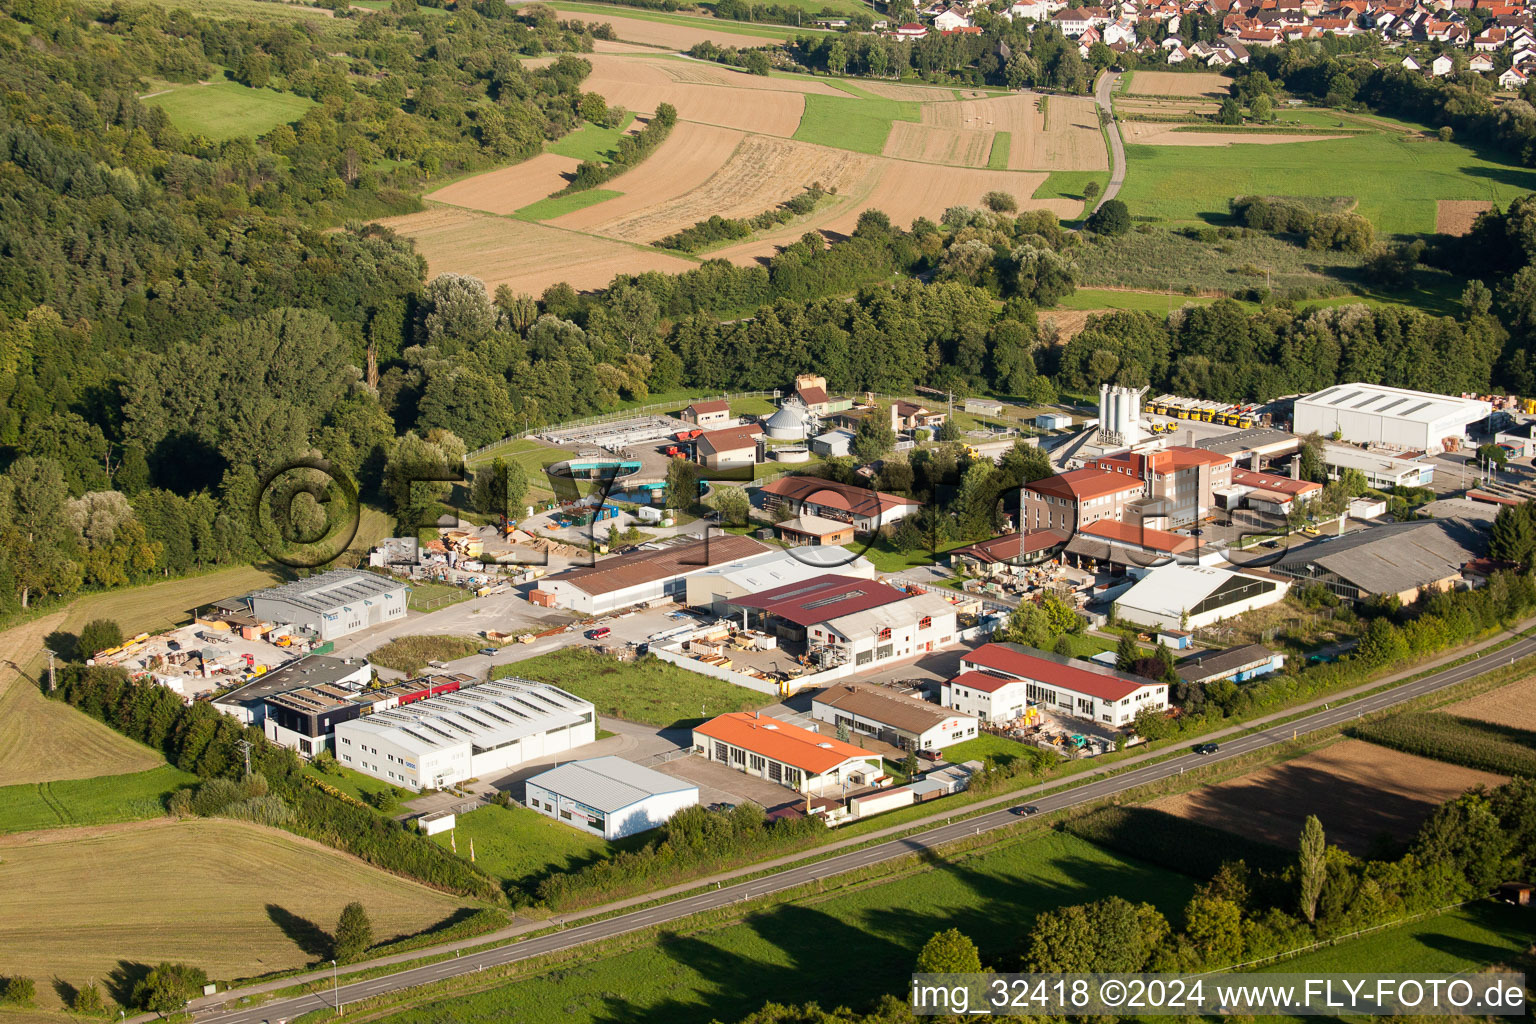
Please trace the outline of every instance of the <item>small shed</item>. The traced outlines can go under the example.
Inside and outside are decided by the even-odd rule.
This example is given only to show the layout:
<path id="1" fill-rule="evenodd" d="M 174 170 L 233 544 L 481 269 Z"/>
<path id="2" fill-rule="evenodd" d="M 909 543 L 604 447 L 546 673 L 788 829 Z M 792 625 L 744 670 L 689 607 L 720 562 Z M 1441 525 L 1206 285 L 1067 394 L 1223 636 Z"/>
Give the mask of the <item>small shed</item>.
<path id="1" fill-rule="evenodd" d="M 423 834 L 430 836 L 453 830 L 456 826 L 456 813 L 449 811 L 443 811 L 424 815 L 417 819 L 420 830 Z"/>
<path id="2" fill-rule="evenodd" d="M 1036 416 L 1035 425 L 1042 429 L 1051 430 L 1064 429 L 1070 427 L 1072 422 L 1072 416 L 1061 413 L 1044 413 Z"/>
<path id="3" fill-rule="evenodd" d="M 1192 647 L 1193 633 L 1180 629 L 1164 629 L 1157 632 L 1156 639 L 1170 648 L 1176 650 L 1183 650 Z"/>

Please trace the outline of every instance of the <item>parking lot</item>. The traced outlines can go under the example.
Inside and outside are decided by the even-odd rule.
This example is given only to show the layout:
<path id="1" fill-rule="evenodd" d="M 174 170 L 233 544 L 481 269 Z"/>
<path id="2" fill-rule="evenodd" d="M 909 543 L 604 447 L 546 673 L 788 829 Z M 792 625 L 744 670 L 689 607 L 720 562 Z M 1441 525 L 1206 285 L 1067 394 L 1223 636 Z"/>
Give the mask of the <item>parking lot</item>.
<path id="1" fill-rule="evenodd" d="M 699 802 L 704 805 L 723 802 L 737 804 L 752 802 L 767 808 L 772 808 L 797 799 L 795 791 L 763 779 L 737 771 L 725 765 L 706 760 L 703 756 L 691 755 L 672 760 L 658 766 L 657 770 L 672 777 L 682 779 L 699 786 Z"/>

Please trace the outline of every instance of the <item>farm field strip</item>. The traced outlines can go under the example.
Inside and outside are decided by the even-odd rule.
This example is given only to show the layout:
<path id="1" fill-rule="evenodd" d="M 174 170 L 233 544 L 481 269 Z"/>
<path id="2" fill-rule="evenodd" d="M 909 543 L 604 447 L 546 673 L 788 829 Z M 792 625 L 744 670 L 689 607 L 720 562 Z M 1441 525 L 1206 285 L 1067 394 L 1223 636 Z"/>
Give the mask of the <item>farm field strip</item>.
<path id="1" fill-rule="evenodd" d="M 906 122 L 894 122 L 885 144 L 883 155 L 897 158 L 950 166 L 988 167 L 996 133 L 989 130 L 950 129 Z"/>
<path id="2" fill-rule="evenodd" d="M 324 846 L 273 829 L 225 819 L 161 820 L 136 824 L 46 831 L 0 838 L 0 944 L 5 972 L 74 982 L 110 980 L 124 962 L 184 961 L 202 966 L 213 977 L 236 978 L 301 967 L 322 958 L 314 930 L 333 928 L 343 905 L 355 898 L 365 903 L 378 940 L 419 931 L 440 922 L 465 904 L 462 900 L 390 874 Z M 53 986 L 38 984 L 38 996 L 51 1008 L 60 1002 Z"/>
<path id="3" fill-rule="evenodd" d="M 483 280 L 490 291 L 505 283 L 515 291 L 538 294 L 551 285 L 563 281 L 578 289 L 594 289 L 605 285 L 617 274 L 655 270 L 673 273 L 693 268 L 696 263 L 652 250 L 641 249 L 622 242 L 540 224 L 447 208 L 383 219 L 379 223 L 414 239 L 422 256 L 427 260 L 429 278 L 444 273 L 468 274 Z"/>
<path id="4" fill-rule="evenodd" d="M 1229 95 L 1233 80 L 1220 74 L 1138 70 L 1133 75 L 1126 96 L 1210 96 L 1219 99 Z"/>
<path id="5" fill-rule="evenodd" d="M 1325 141 L 1346 138 L 1350 136 L 1319 133 L 1315 134 L 1299 134 L 1240 131 L 1225 132 L 1181 131 L 1186 125 L 1178 123 L 1124 121 L 1119 123 L 1127 143 L 1163 146 L 1196 147 L 1230 147 L 1236 145 L 1277 145 Z"/>
<path id="6" fill-rule="evenodd" d="M 610 14 L 607 10 L 584 5 L 562 3 L 553 5 L 565 20 L 596 24 L 606 23 L 612 26 L 619 41 L 657 46 L 679 51 L 688 49 L 700 42 L 710 41 L 720 46 L 734 46 L 740 48 L 759 47 L 776 40 L 785 40 L 793 37 L 797 31 L 791 26 L 768 29 L 757 25 L 722 22 L 719 29 L 710 24 L 711 19 L 693 18 L 676 15 L 657 15 L 646 11 L 622 9 L 623 14 Z"/>
<path id="7" fill-rule="evenodd" d="M 652 201 L 645 210 L 593 226 L 596 232 L 629 241 L 648 243 L 713 216 L 746 218 L 776 207 L 818 181 L 824 188 L 841 190 L 865 178 L 872 160 L 855 153 L 750 134 L 739 144 L 724 165 L 701 184 L 670 200 Z M 610 212 L 607 207 L 599 207 L 593 213 Z"/>
<path id="8" fill-rule="evenodd" d="M 581 161 L 553 153 L 544 153 L 518 164 L 460 180 L 424 196 L 426 200 L 504 216 L 545 198 L 565 187 L 567 180 L 564 175 L 575 170 Z"/>
<path id="9" fill-rule="evenodd" d="M 1506 780 L 1504 776 L 1435 761 L 1358 740 L 1343 740 L 1301 757 L 1260 769 L 1231 780 L 1151 802 L 1151 807 L 1289 847 L 1293 846 L 1307 814 L 1314 813 L 1322 820 L 1331 842 L 1357 854 L 1364 854 L 1381 834 L 1410 839 L 1434 807 L 1477 785 L 1493 788 Z"/>
<path id="10" fill-rule="evenodd" d="M 1536 731 L 1536 676 L 1529 678 L 1438 709 L 1452 715 L 1509 727 Z"/>

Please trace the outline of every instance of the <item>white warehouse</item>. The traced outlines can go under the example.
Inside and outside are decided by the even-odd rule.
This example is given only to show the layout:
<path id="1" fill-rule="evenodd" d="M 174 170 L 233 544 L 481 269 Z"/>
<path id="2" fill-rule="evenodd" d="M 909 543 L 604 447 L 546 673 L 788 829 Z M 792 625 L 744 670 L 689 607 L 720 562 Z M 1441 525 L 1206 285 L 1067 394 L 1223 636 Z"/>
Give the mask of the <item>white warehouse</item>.
<path id="1" fill-rule="evenodd" d="M 1211 567 L 1170 564 L 1152 569 L 1114 603 L 1117 616 L 1139 625 L 1161 629 L 1198 629 L 1283 601 L 1290 584 L 1278 580 Z"/>
<path id="2" fill-rule="evenodd" d="M 530 760 L 568 751 L 595 741 L 596 721 L 594 705 L 550 684 L 518 679 L 506 679 L 483 683 L 335 725 L 335 752 L 344 765 L 411 790 L 438 788 L 472 778 L 494 776 Z"/>
<path id="3" fill-rule="evenodd" d="M 547 816 L 609 840 L 644 832 L 668 821 L 676 812 L 698 804 L 699 787 L 615 756 L 608 756 L 569 762 L 526 780 L 526 805 Z"/>
<path id="4" fill-rule="evenodd" d="M 1442 452 L 1446 438 L 1465 438 L 1467 425 L 1485 418 L 1492 412 L 1489 402 L 1363 383 L 1340 384 L 1295 400 L 1293 431 L 1298 434 L 1316 433 L 1327 436 L 1338 430 L 1342 439 L 1358 444 L 1379 444 L 1434 453 Z"/>

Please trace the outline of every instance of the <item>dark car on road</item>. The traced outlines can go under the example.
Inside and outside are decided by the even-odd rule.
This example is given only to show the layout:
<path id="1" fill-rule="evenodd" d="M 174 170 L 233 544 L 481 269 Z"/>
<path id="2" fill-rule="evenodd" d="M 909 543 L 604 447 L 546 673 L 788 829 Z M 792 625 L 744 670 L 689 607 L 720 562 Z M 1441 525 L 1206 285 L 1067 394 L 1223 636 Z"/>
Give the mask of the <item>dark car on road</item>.
<path id="1" fill-rule="evenodd" d="M 1193 752 L 1198 755 L 1209 755 L 1218 752 L 1219 746 L 1213 742 L 1194 745 Z"/>
<path id="2" fill-rule="evenodd" d="M 1013 813 L 1019 816 L 1032 816 L 1040 813 L 1040 808 L 1035 805 L 1026 805 L 1013 808 Z"/>

